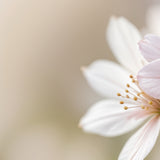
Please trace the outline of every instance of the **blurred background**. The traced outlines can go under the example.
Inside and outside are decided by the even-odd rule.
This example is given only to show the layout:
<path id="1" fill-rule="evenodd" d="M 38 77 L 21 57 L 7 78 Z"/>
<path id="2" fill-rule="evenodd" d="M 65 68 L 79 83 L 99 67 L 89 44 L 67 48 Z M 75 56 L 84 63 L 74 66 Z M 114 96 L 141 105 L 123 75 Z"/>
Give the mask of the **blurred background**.
<path id="1" fill-rule="evenodd" d="M 3 160 L 116 160 L 123 145 L 129 136 L 127 135 L 116 138 L 106 138 L 99 136 L 84 133 L 78 126 L 79 120 L 91 105 L 103 98 L 98 95 L 89 87 L 80 71 L 80 67 L 89 64 L 97 59 L 106 59 L 115 60 L 105 40 L 105 33 L 108 22 L 111 15 L 123 16 L 127 18 L 141 30 L 147 29 L 156 33 L 160 31 L 156 17 L 160 16 L 158 5 L 159 1 L 143 0 L 82 0 L 1 0 L 0 5 L 0 98 L 0 159 Z M 157 160 L 159 156 L 158 151 L 158 147 L 155 147 L 147 159 Z M 160 140 L 156 145 L 160 144 Z"/>

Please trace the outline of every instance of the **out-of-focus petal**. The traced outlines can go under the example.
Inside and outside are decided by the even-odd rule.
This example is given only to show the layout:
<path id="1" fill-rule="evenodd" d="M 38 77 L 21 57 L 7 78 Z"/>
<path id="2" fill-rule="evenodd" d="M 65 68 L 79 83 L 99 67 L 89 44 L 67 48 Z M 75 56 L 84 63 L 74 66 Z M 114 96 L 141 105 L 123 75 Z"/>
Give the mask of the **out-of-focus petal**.
<path id="1" fill-rule="evenodd" d="M 155 143 L 159 133 L 160 127 L 160 121 L 159 117 L 154 117 L 148 122 L 140 129 L 128 140 L 126 144 L 122 150 L 122 151 L 118 159 L 119 160 L 144 160 L 145 157 L 149 154 L 153 147 Z"/>
<path id="2" fill-rule="evenodd" d="M 160 99 L 160 59 L 158 60 L 156 60 L 143 67 L 139 72 L 137 77 L 140 88 L 146 93 L 151 96 L 155 98 Z"/>
<path id="3" fill-rule="evenodd" d="M 150 62 L 157 59 L 160 59 L 160 37 L 158 36 L 153 35 L 149 34 L 150 35 L 147 35 L 143 38 L 145 39 L 139 42 L 139 47 L 142 54 L 147 61 Z"/>
<path id="4" fill-rule="evenodd" d="M 99 60 L 97 61 L 96 61 L 89 66 L 83 69 L 83 72 L 87 80 L 91 86 L 93 88 L 103 96 L 106 97 L 112 97 L 117 98 L 117 93 L 119 92 L 123 92 L 126 84 L 129 79 L 128 77 L 129 73 L 127 71 L 117 64 L 113 62 L 104 60 Z"/>
<path id="5" fill-rule="evenodd" d="M 138 114 L 141 112 L 137 109 L 134 109 L 124 110 L 122 105 L 118 103 L 120 102 L 119 101 L 111 100 L 103 100 L 105 101 L 101 101 L 92 106 L 90 110 L 87 113 L 81 120 L 80 122 L 80 126 L 87 132 L 95 133 L 104 136 L 116 136 L 121 135 L 128 132 L 138 126 L 146 117 L 145 115 L 138 118 Z"/>
<path id="6" fill-rule="evenodd" d="M 124 18 L 123 17 L 119 18 L 112 17 L 108 26 L 107 35 L 107 39 L 112 51 L 119 62 L 127 69 L 133 73 L 137 73 L 138 70 L 143 66 L 142 61 L 142 57 L 140 54 L 138 47 L 138 43 L 141 39 L 141 36 L 139 32 L 134 25 Z"/>

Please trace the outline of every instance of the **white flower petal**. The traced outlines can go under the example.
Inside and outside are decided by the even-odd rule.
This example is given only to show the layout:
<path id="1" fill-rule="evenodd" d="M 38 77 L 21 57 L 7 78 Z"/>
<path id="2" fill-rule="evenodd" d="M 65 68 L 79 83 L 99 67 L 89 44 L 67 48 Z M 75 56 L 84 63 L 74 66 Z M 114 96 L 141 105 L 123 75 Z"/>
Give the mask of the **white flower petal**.
<path id="1" fill-rule="evenodd" d="M 140 34 L 136 27 L 123 17 L 119 18 L 112 17 L 109 24 L 107 32 L 107 39 L 112 51 L 119 62 L 127 69 L 133 73 L 137 73 L 138 70 L 143 66 L 142 61 L 143 58 L 139 52 L 138 45 L 137 43 L 142 39 Z"/>
<path id="2" fill-rule="evenodd" d="M 145 39 L 139 42 L 139 47 L 142 54 L 147 61 L 150 62 L 157 59 L 160 59 L 160 37 L 155 35 L 149 34 L 147 35 L 143 38 Z"/>
<path id="3" fill-rule="evenodd" d="M 124 90 L 124 88 L 129 79 L 129 74 L 127 71 L 117 64 L 113 62 L 104 60 L 98 60 L 100 61 L 96 61 L 86 68 L 83 69 L 83 72 L 87 80 L 91 86 L 93 88 L 103 96 L 108 97 L 112 97 L 117 98 L 117 93 L 120 92 L 122 93 Z"/>
<path id="4" fill-rule="evenodd" d="M 132 136 L 128 141 L 124 147 L 120 155 L 118 160 L 143 160 L 149 153 L 152 149 L 155 143 L 159 133 L 160 127 L 160 118 L 158 117 L 154 117 L 148 122 Z"/>
<path id="5" fill-rule="evenodd" d="M 119 101 L 111 100 L 105 100 L 99 102 L 94 105 L 93 106 L 81 120 L 80 122 L 80 126 L 87 132 L 90 132 L 105 136 L 116 136 L 121 135 L 128 132 L 136 127 L 143 121 L 146 116 L 142 116 L 138 117 L 138 115 L 140 112 L 140 110 L 136 109 L 131 109 L 125 110 L 123 109 L 123 105 L 119 104 Z"/>

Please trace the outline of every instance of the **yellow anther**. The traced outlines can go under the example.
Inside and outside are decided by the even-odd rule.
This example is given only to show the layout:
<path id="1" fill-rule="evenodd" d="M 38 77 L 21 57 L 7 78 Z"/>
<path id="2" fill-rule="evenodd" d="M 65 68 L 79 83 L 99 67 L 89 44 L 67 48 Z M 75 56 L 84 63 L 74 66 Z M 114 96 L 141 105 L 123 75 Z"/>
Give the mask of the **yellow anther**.
<path id="1" fill-rule="evenodd" d="M 128 93 L 129 92 L 126 88 L 125 92 Z"/>
<path id="2" fill-rule="evenodd" d="M 124 104 L 124 102 L 122 101 L 120 101 L 120 104 Z"/>
<path id="3" fill-rule="evenodd" d="M 133 98 L 136 102 L 138 98 L 136 96 Z"/>
<path id="4" fill-rule="evenodd" d="M 152 105 L 154 103 L 151 101 L 149 101 L 148 104 Z"/>
<path id="5" fill-rule="evenodd" d="M 121 96 L 121 94 L 119 93 L 117 93 L 117 96 Z"/>
<path id="6" fill-rule="evenodd" d="M 144 108 L 147 110 L 149 110 L 149 107 Z"/>
<path id="7" fill-rule="evenodd" d="M 126 98 L 130 98 L 129 95 L 126 95 Z"/>
<path id="8" fill-rule="evenodd" d="M 124 110 L 127 110 L 129 108 L 126 106 L 124 106 Z"/>
<path id="9" fill-rule="evenodd" d="M 145 94 L 142 90 L 141 94 Z"/>
<path id="10" fill-rule="evenodd" d="M 132 79 L 132 82 L 135 83 L 136 82 L 135 79 Z"/>
<path id="11" fill-rule="evenodd" d="M 137 96 L 140 96 L 141 93 L 137 93 Z"/>
<path id="12" fill-rule="evenodd" d="M 131 78 L 133 78 L 133 75 L 128 76 Z"/>
<path id="13" fill-rule="evenodd" d="M 128 84 L 125 86 L 130 87 L 130 85 Z"/>
<path id="14" fill-rule="evenodd" d="M 145 109 L 145 106 L 141 105 L 141 108 L 144 109 Z"/>

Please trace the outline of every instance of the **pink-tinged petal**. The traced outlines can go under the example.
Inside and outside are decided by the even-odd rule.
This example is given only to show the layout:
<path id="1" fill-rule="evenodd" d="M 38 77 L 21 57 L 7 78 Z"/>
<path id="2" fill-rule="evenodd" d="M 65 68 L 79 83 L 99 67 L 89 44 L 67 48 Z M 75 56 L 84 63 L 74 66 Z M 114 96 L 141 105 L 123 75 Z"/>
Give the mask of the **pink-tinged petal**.
<path id="1" fill-rule="evenodd" d="M 129 73 L 119 65 L 113 62 L 104 60 L 100 60 L 96 61 L 87 67 L 83 69 L 83 73 L 88 82 L 91 86 L 94 89 L 103 96 L 106 97 L 112 97 L 117 98 L 117 93 L 120 92 L 124 92 L 124 88 L 126 84 L 129 79 Z"/>
<path id="2" fill-rule="evenodd" d="M 157 138 L 159 133 L 160 127 L 160 118 L 156 116 L 149 121 L 133 135 L 127 142 L 122 150 L 118 159 L 119 160 L 144 160 L 144 159 L 150 152 L 155 144 Z"/>
<path id="3" fill-rule="evenodd" d="M 108 26 L 107 33 L 107 39 L 111 49 L 113 52 L 118 61 L 128 70 L 132 73 L 134 73 L 136 74 L 141 67 L 142 67 L 144 62 L 142 64 L 143 59 L 138 48 L 138 42 L 142 39 L 140 34 L 136 27 L 123 17 L 119 18 L 112 17 Z"/>
<path id="4" fill-rule="evenodd" d="M 139 42 L 139 47 L 142 54 L 147 61 L 150 62 L 157 59 L 160 59 L 160 37 L 154 35 L 148 34 L 150 35 L 147 35 L 143 38 L 145 39 Z"/>
<path id="5" fill-rule="evenodd" d="M 151 96 L 155 98 L 160 99 L 160 59 L 155 61 L 154 61 L 143 67 L 139 72 L 137 77 L 140 88 L 146 93 Z"/>
<path id="6" fill-rule="evenodd" d="M 101 101 L 92 106 L 91 108 L 87 113 L 81 120 L 80 123 L 80 127 L 82 127 L 84 131 L 97 134 L 104 136 L 109 136 L 111 137 L 121 135 L 128 132 L 132 130 L 142 123 L 147 116 L 148 115 L 146 115 L 139 117 L 138 115 L 142 110 L 143 109 L 137 110 L 139 109 L 132 109 L 124 110 L 122 105 L 119 104 L 119 101 L 111 100 L 103 100 L 105 101 Z"/>

